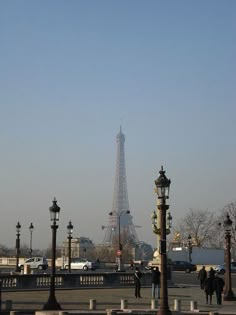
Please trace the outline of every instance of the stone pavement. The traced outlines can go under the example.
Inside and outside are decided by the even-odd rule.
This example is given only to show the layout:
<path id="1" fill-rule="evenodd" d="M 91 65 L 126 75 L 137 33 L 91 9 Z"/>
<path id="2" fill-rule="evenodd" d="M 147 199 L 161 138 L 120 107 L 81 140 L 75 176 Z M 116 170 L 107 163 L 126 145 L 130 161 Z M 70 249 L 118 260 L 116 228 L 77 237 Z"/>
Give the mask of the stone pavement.
<path id="1" fill-rule="evenodd" d="M 63 310 L 89 310 L 90 299 L 96 299 L 96 309 L 99 310 L 112 309 L 110 308 L 120 309 L 122 299 L 127 301 L 127 309 L 151 309 L 151 288 L 142 288 L 141 291 L 142 298 L 138 299 L 134 297 L 134 288 L 105 289 L 99 288 L 98 289 L 64 290 L 56 290 L 56 296 L 58 301 L 61 305 Z M 224 314 L 236 314 L 236 301 L 228 302 L 223 302 L 223 306 L 218 306 L 216 303 L 216 297 L 213 295 L 213 304 L 209 305 L 205 303 L 205 297 L 204 292 L 200 290 L 199 286 L 181 286 L 177 287 L 172 287 L 168 289 L 169 299 L 169 308 L 173 311 L 175 299 L 181 300 L 181 311 L 190 311 L 190 301 L 197 301 L 197 309 L 201 312 L 218 312 Z M 6 305 L 10 306 L 12 300 L 12 310 L 41 310 L 48 297 L 48 291 L 26 291 L 24 292 L 2 292 L 2 310 L 5 310 Z"/>

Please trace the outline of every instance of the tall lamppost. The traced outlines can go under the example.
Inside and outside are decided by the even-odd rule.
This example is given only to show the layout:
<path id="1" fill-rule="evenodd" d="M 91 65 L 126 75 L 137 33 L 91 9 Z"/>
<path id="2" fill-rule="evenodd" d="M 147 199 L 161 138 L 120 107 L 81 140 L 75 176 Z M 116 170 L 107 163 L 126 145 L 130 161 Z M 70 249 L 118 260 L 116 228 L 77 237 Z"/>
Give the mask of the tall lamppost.
<path id="1" fill-rule="evenodd" d="M 128 210 L 123 210 L 118 212 L 116 211 L 110 212 L 109 215 L 111 216 L 115 215 L 118 220 L 118 248 L 117 252 L 118 260 L 118 266 L 117 271 L 121 271 L 122 268 L 121 267 L 122 251 L 123 247 L 121 241 L 120 223 L 120 219 L 123 214 L 130 214 L 130 211 Z"/>
<path id="2" fill-rule="evenodd" d="M 31 258 L 32 256 L 32 251 L 33 253 L 32 246 L 32 236 L 34 229 L 33 223 L 31 222 L 29 227 L 30 235 L 30 249 L 29 252 Z"/>
<path id="3" fill-rule="evenodd" d="M 71 222 L 70 220 L 67 226 L 68 242 L 68 272 L 71 273 L 71 243 L 73 230 L 73 226 Z"/>
<path id="4" fill-rule="evenodd" d="M 192 238 L 190 233 L 188 236 L 188 259 L 191 264 L 192 260 L 192 256 L 191 258 L 192 250 Z"/>
<path id="5" fill-rule="evenodd" d="M 21 226 L 19 222 L 19 220 L 16 226 L 16 269 L 15 269 L 17 273 L 20 269 L 19 264 L 20 246 L 20 236 Z"/>
<path id="6" fill-rule="evenodd" d="M 166 177 L 162 166 L 158 177 L 155 181 L 155 187 L 156 185 L 155 191 L 158 197 L 157 202 L 157 208 L 160 212 L 160 238 L 159 251 L 161 259 L 161 277 L 160 300 L 160 306 L 159 310 L 157 314 L 160 315 L 168 315 L 172 314 L 169 308 L 168 303 L 168 297 L 167 274 L 167 268 L 166 237 L 167 233 L 166 222 L 166 212 L 169 208 L 169 205 L 166 204 L 166 201 L 169 197 L 169 191 L 171 180 Z"/>
<path id="7" fill-rule="evenodd" d="M 236 300 L 236 298 L 234 294 L 232 289 L 231 270 L 231 239 L 232 221 L 230 218 L 229 214 L 227 214 L 226 217 L 225 221 L 223 223 L 223 227 L 225 232 L 226 252 L 225 260 L 226 266 L 225 281 L 224 300 L 227 301 L 232 301 Z M 221 226 L 221 223 L 218 224 Z"/>
<path id="8" fill-rule="evenodd" d="M 47 302 L 42 309 L 47 310 L 61 310 L 61 306 L 59 304 L 56 299 L 55 292 L 55 276 L 56 270 L 55 266 L 56 256 L 56 233 L 58 228 L 57 221 L 59 221 L 59 218 L 60 208 L 57 204 L 57 202 L 55 198 L 54 197 L 53 204 L 50 208 L 49 207 L 52 226 L 51 224 L 52 234 L 52 250 L 51 271 L 50 292 L 49 297 Z"/>

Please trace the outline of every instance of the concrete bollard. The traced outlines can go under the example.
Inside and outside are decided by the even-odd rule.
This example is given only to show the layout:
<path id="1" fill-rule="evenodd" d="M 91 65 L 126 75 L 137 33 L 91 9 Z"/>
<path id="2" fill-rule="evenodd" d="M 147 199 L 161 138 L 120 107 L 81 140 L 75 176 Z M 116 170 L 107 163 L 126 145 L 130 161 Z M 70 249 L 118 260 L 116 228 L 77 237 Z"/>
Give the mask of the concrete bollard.
<path id="1" fill-rule="evenodd" d="M 181 311 L 181 300 L 177 299 L 174 299 L 174 311 Z"/>
<path id="2" fill-rule="evenodd" d="M 5 309 L 9 311 L 12 310 L 12 300 L 6 300 L 5 305 Z"/>
<path id="3" fill-rule="evenodd" d="M 128 304 L 126 299 L 121 299 L 121 308 L 120 306 L 121 310 L 127 309 L 128 308 Z"/>
<path id="4" fill-rule="evenodd" d="M 151 299 L 151 309 L 153 310 L 158 308 L 158 301 L 154 299 Z"/>
<path id="5" fill-rule="evenodd" d="M 96 300 L 94 299 L 90 299 L 89 309 L 92 310 L 96 310 Z"/>
<path id="6" fill-rule="evenodd" d="M 194 311 L 197 310 L 197 301 L 190 301 L 190 311 Z"/>

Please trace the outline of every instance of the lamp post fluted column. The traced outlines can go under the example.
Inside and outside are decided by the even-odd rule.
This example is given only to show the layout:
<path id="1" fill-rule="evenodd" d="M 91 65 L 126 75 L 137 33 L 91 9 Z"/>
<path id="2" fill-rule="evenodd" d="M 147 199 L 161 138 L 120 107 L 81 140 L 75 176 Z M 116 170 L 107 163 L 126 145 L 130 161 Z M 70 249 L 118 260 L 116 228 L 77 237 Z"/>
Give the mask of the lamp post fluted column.
<path id="1" fill-rule="evenodd" d="M 34 228 L 33 223 L 31 222 L 29 227 L 30 235 L 30 249 L 29 252 L 31 258 L 32 256 L 32 251 L 33 253 L 32 246 L 32 236 Z"/>
<path id="2" fill-rule="evenodd" d="M 19 222 L 19 220 L 16 226 L 16 269 L 15 267 L 16 272 L 20 271 L 19 261 L 20 251 L 20 234 L 21 226 Z"/>
<path id="3" fill-rule="evenodd" d="M 123 210 L 119 212 L 114 211 L 109 213 L 109 215 L 116 215 L 118 222 L 118 248 L 117 252 L 118 260 L 118 266 L 117 271 L 121 271 L 122 259 L 122 251 L 123 247 L 121 243 L 121 238 L 120 223 L 120 219 L 123 213 L 124 214 L 130 214 L 130 211 L 128 210 Z"/>
<path id="4" fill-rule="evenodd" d="M 223 224 L 225 232 L 226 252 L 226 266 L 225 281 L 224 300 L 227 301 L 232 301 L 236 300 L 236 298 L 233 292 L 232 288 L 231 269 L 231 239 L 232 221 L 230 218 L 229 214 L 227 214 L 226 217 L 226 219 Z"/>
<path id="5" fill-rule="evenodd" d="M 69 223 L 67 227 L 68 241 L 68 272 L 71 273 L 71 243 L 73 230 L 73 226 L 70 220 Z"/>
<path id="6" fill-rule="evenodd" d="M 166 218 L 167 210 L 169 209 L 169 205 L 166 204 L 166 201 L 169 197 L 169 189 L 171 181 L 165 176 L 165 172 L 161 166 L 160 174 L 155 183 L 156 188 L 155 190 L 158 196 L 157 207 L 160 213 L 160 238 L 159 251 L 160 255 L 161 277 L 160 300 L 160 306 L 159 310 L 157 314 L 160 315 L 170 315 L 172 314 L 169 308 L 168 301 L 168 290 L 167 281 L 168 277 L 167 272 L 167 254 L 166 237 L 167 233 L 166 224 Z"/>
<path id="7" fill-rule="evenodd" d="M 61 306 L 59 304 L 56 299 L 55 292 L 55 284 L 56 264 L 56 233 L 58 228 L 57 221 L 59 220 L 59 216 L 60 208 L 57 204 L 57 202 L 55 198 L 54 198 L 52 207 L 49 208 L 51 216 L 52 226 L 51 224 L 52 234 L 52 258 L 51 263 L 50 290 L 49 297 L 47 302 L 42 309 L 47 310 L 61 310 Z"/>
<path id="8" fill-rule="evenodd" d="M 192 261 L 192 238 L 190 234 L 188 236 L 188 258 L 190 264 Z"/>

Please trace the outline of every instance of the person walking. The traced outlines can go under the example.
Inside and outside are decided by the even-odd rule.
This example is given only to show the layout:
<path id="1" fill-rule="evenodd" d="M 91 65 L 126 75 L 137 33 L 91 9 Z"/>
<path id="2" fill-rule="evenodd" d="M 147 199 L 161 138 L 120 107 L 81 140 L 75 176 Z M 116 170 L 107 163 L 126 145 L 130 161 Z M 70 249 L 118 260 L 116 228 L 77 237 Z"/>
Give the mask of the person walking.
<path id="1" fill-rule="evenodd" d="M 214 292 L 214 280 L 215 276 L 209 272 L 208 275 L 207 279 L 205 281 L 204 285 L 204 289 L 206 297 L 206 303 L 210 302 L 211 305 L 212 303 L 212 296 Z"/>
<path id="2" fill-rule="evenodd" d="M 159 267 L 156 267 L 152 268 L 152 298 L 153 299 L 157 298 L 160 299 L 160 274 Z"/>
<path id="3" fill-rule="evenodd" d="M 216 295 L 217 305 L 221 305 L 222 303 L 222 294 L 225 283 L 223 279 L 216 274 L 214 280 L 214 289 L 216 293 Z"/>
<path id="4" fill-rule="evenodd" d="M 141 288 L 141 280 L 142 274 L 138 267 L 136 267 L 135 270 L 134 276 L 135 292 L 135 297 L 137 298 L 141 298 L 140 292 Z"/>
<path id="5" fill-rule="evenodd" d="M 198 274 L 198 278 L 200 281 L 200 287 L 203 291 L 204 289 L 204 284 L 207 278 L 207 273 L 204 265 L 200 270 Z"/>

